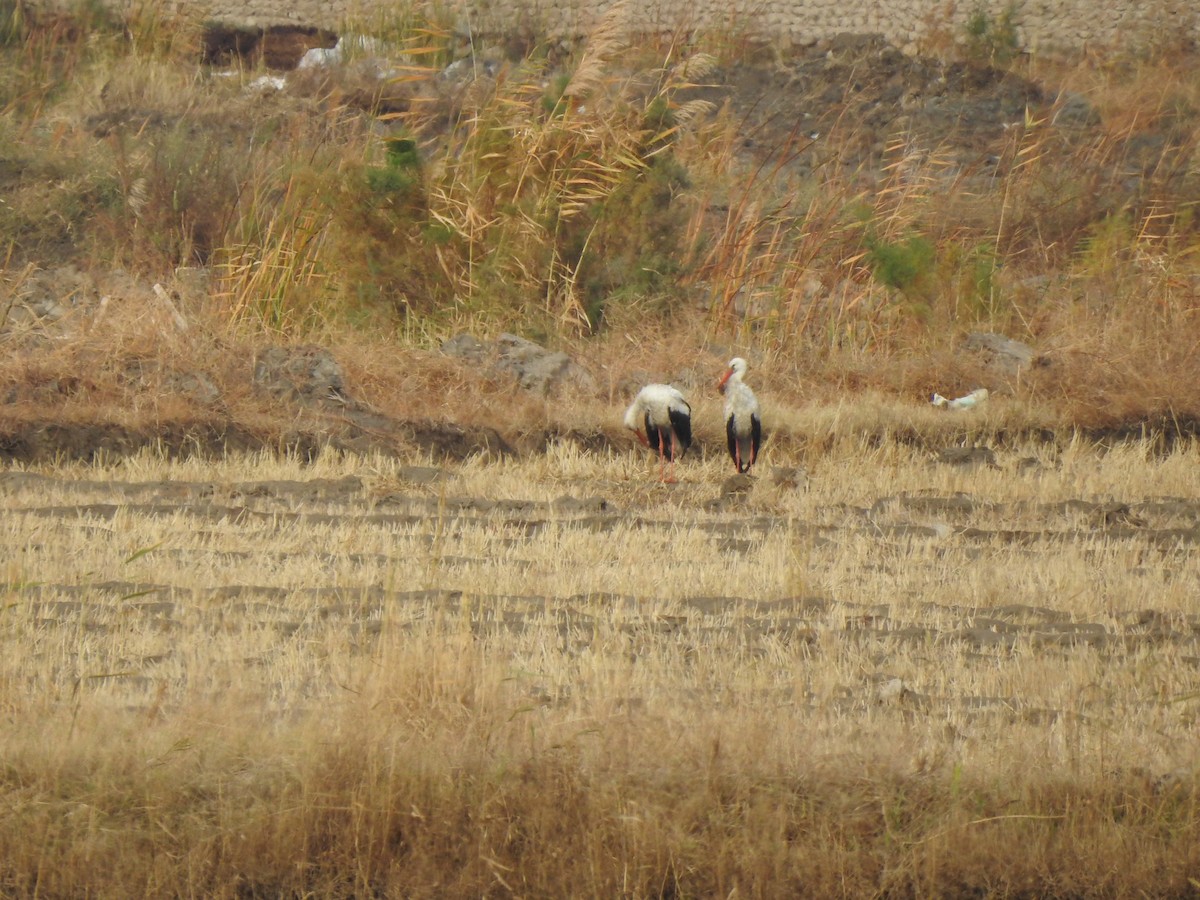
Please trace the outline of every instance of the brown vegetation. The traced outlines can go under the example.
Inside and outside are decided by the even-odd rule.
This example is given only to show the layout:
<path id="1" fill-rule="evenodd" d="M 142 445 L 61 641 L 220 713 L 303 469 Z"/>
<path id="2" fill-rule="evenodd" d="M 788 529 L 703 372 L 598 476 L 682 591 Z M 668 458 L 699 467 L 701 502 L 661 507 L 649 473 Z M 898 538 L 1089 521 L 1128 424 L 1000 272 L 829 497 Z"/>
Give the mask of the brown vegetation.
<path id="1" fill-rule="evenodd" d="M 711 35 L 628 47 L 608 24 L 580 49 L 521 39 L 464 49 L 446 23 L 410 12 L 346 31 L 369 34 L 338 67 L 290 73 L 284 91 L 257 80 L 330 35 L 206 42 L 200 22 L 164 20 L 146 3 L 118 22 L 84 12 L 36 23 L 0 0 L 0 478 L 4 582 L 0 607 L 0 894 L 52 896 L 871 896 L 1187 896 L 1198 887 L 1196 500 L 1197 85 L 1195 57 L 1166 43 L 1152 56 L 1053 61 L 1020 56 L 1002 22 L 974 19 L 971 34 L 912 59 L 870 38 L 848 37 L 788 56 Z M 629 391 L 650 379 L 678 382 L 693 401 L 697 441 L 676 486 L 659 486 L 619 425 Z M 442 340 L 465 329 L 485 338 L 509 329 L 570 353 L 591 379 L 541 396 L 504 371 L 439 352 Z M 715 379 L 732 355 L 750 356 L 770 435 L 755 478 L 727 483 Z M 931 409 L 927 398 L 983 387 L 991 400 L 968 413 Z M 998 358 L 975 334 L 1007 335 L 1033 348 L 1022 363 Z"/>
<path id="2" fill-rule="evenodd" d="M 702 35 L 691 44 L 627 46 L 602 29 L 579 52 L 529 41 L 463 50 L 444 24 L 408 12 L 371 26 L 379 40 L 350 42 L 343 65 L 290 73 L 284 91 L 259 82 L 272 58 L 250 53 L 231 70 L 196 65 L 206 54 L 199 22 L 161 20 L 146 6 L 127 21 L 26 21 L 3 5 L 5 70 L 0 85 L 0 247 L 4 253 L 4 381 L 18 388 L 2 416 L 15 424 L 32 417 L 212 424 L 239 432 L 269 425 L 239 371 L 269 343 L 317 342 L 333 349 L 357 399 L 389 398 L 383 415 L 426 416 L 403 405 L 413 382 L 441 384 L 446 366 L 427 350 L 454 332 L 511 330 L 567 350 L 592 370 L 603 390 L 582 399 L 584 419 L 624 397 L 632 377 L 685 378 L 700 351 L 705 366 L 748 353 L 782 405 L 872 390 L 906 404 L 982 386 L 1030 411 L 1030 427 L 1122 427 L 1131 423 L 1190 433 L 1196 419 L 1194 318 L 1196 290 L 1194 57 L 1169 45 L 1152 57 L 1060 61 L 1022 58 L 1001 22 L 977 21 L 960 57 L 906 57 L 876 40 L 847 38 L 787 57 Z M 571 427 L 468 370 L 448 376 L 465 389 L 465 403 L 443 390 L 433 419 L 509 432 Z M 999 372 L 961 349 L 965 335 L 996 331 L 1034 346 L 1039 365 Z M 128 377 L 147 356 L 184 376 L 203 374 L 221 395 L 220 409 L 202 409 L 171 381 Z M 149 286 L 163 284 L 190 328 L 185 336 Z M 69 263 L 92 287 L 37 281 Z M 329 45 L 329 35 L 301 35 L 299 45 Z"/>

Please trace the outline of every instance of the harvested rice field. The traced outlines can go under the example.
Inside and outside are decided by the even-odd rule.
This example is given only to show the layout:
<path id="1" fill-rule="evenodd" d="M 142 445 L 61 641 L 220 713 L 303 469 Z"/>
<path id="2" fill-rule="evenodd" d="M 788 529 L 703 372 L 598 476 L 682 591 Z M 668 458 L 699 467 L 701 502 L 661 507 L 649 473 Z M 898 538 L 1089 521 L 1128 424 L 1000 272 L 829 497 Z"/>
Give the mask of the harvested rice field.
<path id="1" fill-rule="evenodd" d="M 849 444 L 813 459 L 769 451 L 752 478 L 732 478 L 728 459 L 684 459 L 677 484 L 659 484 L 652 460 L 634 452 L 585 453 L 569 443 L 529 457 L 444 463 L 328 454 L 306 464 L 263 456 L 170 462 L 147 453 L 108 465 L 13 466 L 0 473 L 3 606 L 0 615 L 0 827 L 7 839 L 0 894 L 28 896 L 1192 896 L 1200 873 L 1197 716 L 1200 712 L 1200 458 L 1192 444 L 1161 454 L 1138 442 L 1106 448 L 1082 442 L 940 455 L 901 445 Z"/>

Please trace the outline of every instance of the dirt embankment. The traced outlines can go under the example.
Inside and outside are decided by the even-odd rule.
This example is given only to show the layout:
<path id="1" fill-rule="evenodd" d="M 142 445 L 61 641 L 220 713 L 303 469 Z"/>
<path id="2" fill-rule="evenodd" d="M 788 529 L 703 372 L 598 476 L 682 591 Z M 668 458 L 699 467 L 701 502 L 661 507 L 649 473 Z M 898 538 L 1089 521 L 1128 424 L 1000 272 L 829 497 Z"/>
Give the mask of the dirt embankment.
<path id="1" fill-rule="evenodd" d="M 528 376 L 527 359 L 501 364 L 466 353 L 411 354 L 412 366 L 350 362 L 332 348 L 249 346 L 211 335 L 198 339 L 191 312 L 204 306 L 208 272 L 181 269 L 178 283 L 162 287 L 116 272 L 81 272 L 70 256 L 37 260 L 11 282 L 0 335 L 10 351 L 0 371 L 0 458 L 23 462 L 120 456 L 155 447 L 170 455 L 275 449 L 310 458 L 326 447 L 356 452 L 423 453 L 446 458 L 538 451 L 565 438 L 591 450 L 626 445 L 617 416 L 593 416 L 584 428 L 547 415 L 545 398 L 554 395 L 599 410 L 619 409 L 640 371 L 635 363 L 603 384 L 597 374 L 608 362 L 577 358 L 565 389 Z M 766 165 L 773 160 L 803 178 L 832 165 L 860 171 L 864 179 L 881 177 L 886 147 L 899 133 L 984 181 L 993 177 L 1012 125 L 1027 115 L 1055 117 L 1083 142 L 1095 138 L 1099 115 L 1082 97 L 1060 94 L 1003 70 L 906 55 L 876 37 L 845 35 L 780 60 L 774 57 L 729 64 L 686 96 L 709 100 L 741 124 L 743 156 Z M 213 33 L 207 51 L 212 64 L 260 61 L 269 68 L 291 69 L 308 47 L 330 47 L 336 36 L 301 30 L 271 35 L 270 41 Z M 1104 440 L 1152 435 L 1163 444 L 1198 432 L 1197 422 L 1184 416 L 1134 416 L 1088 427 L 1088 435 Z M 1007 424 L 985 438 L 1013 442 L 1031 437 L 1059 441 L 1076 425 L 1035 422 L 1025 427 Z M 1123 162 L 1145 169 L 1171 150 L 1170 134 L 1142 134 Z M 408 391 L 416 370 L 430 401 L 419 408 L 379 400 Z M 468 383 L 485 408 L 446 400 L 454 384 Z M 772 435 L 773 446 L 803 445 L 806 435 L 780 426 Z M 142 110 L 138 127 L 161 128 L 165 120 L 152 110 Z M 463 88 L 447 76 L 449 87 L 439 101 L 452 107 Z M 687 380 L 691 372 L 646 370 L 645 377 Z M 309 78 L 288 90 L 328 89 L 328 80 Z M 720 438 L 700 434 L 697 451 L 720 450 Z M 799 398 L 776 384 L 774 394 L 780 408 Z M 928 395 L 923 384 L 901 400 L 914 405 Z M 982 371 L 973 361 L 954 374 L 960 381 Z M 831 144 L 829 136 L 851 122 L 850 137 Z M 927 437 L 892 429 L 889 436 L 921 442 Z M 544 364 L 547 350 L 528 351 Z"/>
<path id="2" fill-rule="evenodd" d="M 361 348 L 285 345 L 231 336 L 187 323 L 204 302 L 182 290 L 93 277 L 68 266 L 39 272 L 10 311 L 7 338 L 10 353 L 0 368 L 0 460 L 27 463 L 112 460 L 150 450 L 172 457 L 270 451 L 312 460 L 325 451 L 453 460 L 542 453 L 555 444 L 571 443 L 585 452 L 628 451 L 634 444 L 621 425 L 621 410 L 640 385 L 655 379 L 679 383 L 696 407 L 694 458 L 725 453 L 714 375 L 726 348 L 671 353 L 665 366 L 649 368 L 642 357 L 612 359 L 611 344 L 578 345 L 573 356 L 509 334 L 487 342 L 461 333 L 434 350 L 399 350 L 380 342 L 365 357 Z M 886 415 L 862 414 L 850 426 L 860 438 L 919 446 L 933 454 L 954 447 L 1019 448 L 1032 444 L 1060 445 L 1078 436 L 1097 442 L 1149 441 L 1160 451 L 1200 434 L 1200 421 L 1185 415 L 1133 416 L 1084 424 L 1022 413 L 1018 381 L 1055 378 L 1053 364 L 1043 364 L 1032 347 L 993 335 L 975 334 L 948 360 L 957 377 L 992 385 L 995 398 L 984 413 L 950 413 L 928 419 L 928 393 L 892 394 Z M 767 408 L 769 459 L 832 451 L 840 437 L 828 427 L 814 428 L 796 410 L 811 409 L 817 390 L 777 369 L 768 375 L 755 372 L 755 383 Z M 828 395 L 836 406 L 855 396 L 853 389 Z M 1002 416 L 989 410 L 1006 403 Z"/>

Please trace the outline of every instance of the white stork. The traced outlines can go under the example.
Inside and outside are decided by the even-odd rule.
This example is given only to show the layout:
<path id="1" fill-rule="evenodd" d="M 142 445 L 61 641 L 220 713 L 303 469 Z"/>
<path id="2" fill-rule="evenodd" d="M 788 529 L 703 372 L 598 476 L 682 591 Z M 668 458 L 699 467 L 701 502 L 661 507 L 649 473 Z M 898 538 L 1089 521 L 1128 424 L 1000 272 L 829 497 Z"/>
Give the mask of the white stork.
<path id="1" fill-rule="evenodd" d="M 692 442 L 691 425 L 691 408 L 679 390 L 666 384 L 651 384 L 642 388 L 626 411 L 624 419 L 625 427 L 635 432 L 640 441 L 658 454 L 660 462 L 660 480 L 671 483 L 675 481 L 673 473 L 674 461 L 684 455 Z M 667 463 L 671 463 L 671 476 L 666 475 Z"/>
<path id="2" fill-rule="evenodd" d="M 717 387 L 725 394 L 724 410 L 728 449 L 739 473 L 747 473 L 755 462 L 761 446 L 762 430 L 759 403 L 753 391 L 742 380 L 748 368 L 746 361 L 739 357 L 731 360 Z"/>

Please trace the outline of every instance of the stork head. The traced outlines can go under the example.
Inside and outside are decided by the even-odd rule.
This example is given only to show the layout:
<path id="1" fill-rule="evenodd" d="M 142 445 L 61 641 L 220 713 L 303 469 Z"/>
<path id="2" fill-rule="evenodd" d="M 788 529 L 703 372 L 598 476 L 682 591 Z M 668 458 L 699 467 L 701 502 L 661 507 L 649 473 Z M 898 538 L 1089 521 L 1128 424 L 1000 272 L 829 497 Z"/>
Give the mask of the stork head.
<path id="1" fill-rule="evenodd" d="M 734 357 L 729 363 L 726 371 L 718 383 L 718 389 L 723 393 L 728 382 L 734 375 L 740 380 L 747 371 L 748 366 L 745 360 L 739 357 Z"/>
<path id="2" fill-rule="evenodd" d="M 639 406 L 636 400 L 627 409 L 624 416 L 624 427 L 635 432 L 639 431 L 640 424 L 639 421 Z"/>

